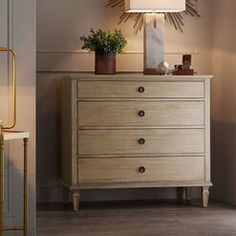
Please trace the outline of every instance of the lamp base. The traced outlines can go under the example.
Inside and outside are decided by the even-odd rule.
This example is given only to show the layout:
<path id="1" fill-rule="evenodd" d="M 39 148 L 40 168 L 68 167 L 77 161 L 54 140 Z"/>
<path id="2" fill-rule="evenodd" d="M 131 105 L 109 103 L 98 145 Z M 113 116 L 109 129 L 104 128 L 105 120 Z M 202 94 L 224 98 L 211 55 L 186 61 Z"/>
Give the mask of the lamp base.
<path id="1" fill-rule="evenodd" d="M 160 63 L 165 61 L 164 52 L 164 21 L 164 14 L 145 14 L 145 18 L 144 37 L 144 71 L 148 72 L 144 74 L 157 74 L 156 69 Z M 153 72 L 151 71 L 148 70 L 153 70 Z"/>

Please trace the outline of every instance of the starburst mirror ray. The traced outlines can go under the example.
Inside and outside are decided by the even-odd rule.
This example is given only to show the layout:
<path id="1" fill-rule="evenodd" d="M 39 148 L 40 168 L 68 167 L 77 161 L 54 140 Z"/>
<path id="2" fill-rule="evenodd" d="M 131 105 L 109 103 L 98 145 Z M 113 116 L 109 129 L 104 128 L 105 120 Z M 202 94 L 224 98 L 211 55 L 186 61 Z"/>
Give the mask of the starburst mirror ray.
<path id="1" fill-rule="evenodd" d="M 186 9 L 184 12 L 170 13 L 165 13 L 165 20 L 177 30 L 179 30 L 183 33 L 184 21 L 184 15 L 188 15 L 194 17 L 200 17 L 199 12 L 198 14 L 197 6 L 198 0 L 186 0 Z M 144 13 L 125 13 L 124 11 L 125 1 L 123 0 L 106 0 L 108 1 L 106 5 L 108 7 L 114 8 L 117 7 L 121 8 L 123 12 L 122 13 L 118 22 L 118 24 L 125 23 L 130 20 L 134 21 L 133 27 L 135 31 L 135 33 L 138 33 L 142 28 L 144 24 Z M 154 21 L 154 28 L 155 26 L 155 19 Z"/>

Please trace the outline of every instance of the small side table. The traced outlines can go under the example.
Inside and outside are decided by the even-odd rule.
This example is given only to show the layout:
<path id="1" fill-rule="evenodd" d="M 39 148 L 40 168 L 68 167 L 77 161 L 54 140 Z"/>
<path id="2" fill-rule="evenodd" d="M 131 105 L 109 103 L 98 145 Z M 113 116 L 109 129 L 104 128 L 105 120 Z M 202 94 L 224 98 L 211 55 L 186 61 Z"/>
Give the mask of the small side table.
<path id="1" fill-rule="evenodd" d="M 7 131 L 8 132 L 3 131 L 0 135 L 0 236 L 3 236 L 5 230 L 6 231 L 23 231 L 24 235 L 25 236 L 27 236 L 28 228 L 28 175 L 27 165 L 28 159 L 28 147 L 29 133 L 27 132 Z M 19 140 L 21 139 L 23 140 L 24 148 L 24 203 L 23 222 L 23 226 L 18 226 L 14 227 L 12 226 L 8 227 L 4 227 L 4 145 L 5 141 L 18 140 Z"/>

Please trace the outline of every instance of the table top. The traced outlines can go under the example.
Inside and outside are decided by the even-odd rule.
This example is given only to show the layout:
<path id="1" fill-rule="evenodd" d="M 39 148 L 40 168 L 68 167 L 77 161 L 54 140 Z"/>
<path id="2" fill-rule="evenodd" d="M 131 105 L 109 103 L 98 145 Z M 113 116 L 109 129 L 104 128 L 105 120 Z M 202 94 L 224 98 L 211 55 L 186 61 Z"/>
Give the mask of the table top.
<path id="1" fill-rule="evenodd" d="M 4 133 L 0 134 L 0 138 L 2 138 L 2 139 L 7 141 L 8 140 L 15 140 L 20 139 L 29 138 L 30 135 L 29 132 L 21 131 L 16 131 L 12 130 L 14 131 L 4 131 L 2 132 Z"/>

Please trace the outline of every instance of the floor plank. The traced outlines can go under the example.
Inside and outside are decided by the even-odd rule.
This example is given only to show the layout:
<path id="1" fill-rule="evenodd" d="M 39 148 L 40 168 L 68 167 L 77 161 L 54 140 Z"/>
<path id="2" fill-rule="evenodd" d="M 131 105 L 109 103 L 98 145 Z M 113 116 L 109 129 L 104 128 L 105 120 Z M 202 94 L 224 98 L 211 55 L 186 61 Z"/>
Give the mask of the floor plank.
<path id="1" fill-rule="evenodd" d="M 79 213 L 72 212 L 71 210 L 60 205 L 46 205 L 40 206 L 37 215 L 37 236 L 50 236 L 54 235 L 61 236 L 138 236 L 236 236 L 236 208 L 225 204 L 217 203 L 211 203 L 207 209 L 200 207 L 198 203 L 189 205 L 166 202 L 140 202 L 136 203 L 124 202 L 125 203 L 101 204 L 81 204 L 81 209 Z"/>

